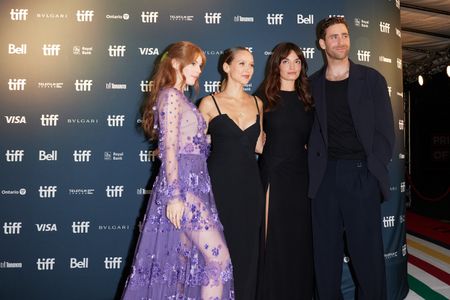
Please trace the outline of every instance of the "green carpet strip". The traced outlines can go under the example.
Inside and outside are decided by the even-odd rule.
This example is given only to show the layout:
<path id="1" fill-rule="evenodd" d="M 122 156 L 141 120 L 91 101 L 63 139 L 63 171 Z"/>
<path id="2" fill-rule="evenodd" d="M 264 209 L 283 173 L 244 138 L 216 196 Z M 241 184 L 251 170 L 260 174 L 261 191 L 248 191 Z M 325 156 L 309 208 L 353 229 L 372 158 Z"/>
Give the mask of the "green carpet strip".
<path id="1" fill-rule="evenodd" d="M 425 284 L 414 277 L 410 275 L 408 275 L 408 281 L 410 289 L 423 298 L 427 300 L 448 300 L 447 298 L 433 290 Z"/>

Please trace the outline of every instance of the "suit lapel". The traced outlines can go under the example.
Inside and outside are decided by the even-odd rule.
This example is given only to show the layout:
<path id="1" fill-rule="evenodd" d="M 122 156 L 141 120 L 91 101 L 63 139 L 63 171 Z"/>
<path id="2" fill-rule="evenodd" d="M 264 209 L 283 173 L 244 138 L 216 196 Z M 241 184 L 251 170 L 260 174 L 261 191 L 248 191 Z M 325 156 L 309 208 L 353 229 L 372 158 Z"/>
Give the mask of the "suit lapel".
<path id="1" fill-rule="evenodd" d="M 325 74 L 326 66 L 321 69 L 321 71 L 316 89 L 317 96 L 315 99 L 316 103 L 316 111 L 322 136 L 325 143 L 327 147 L 328 145 L 327 122 L 327 109 L 326 104 L 325 81 Z"/>

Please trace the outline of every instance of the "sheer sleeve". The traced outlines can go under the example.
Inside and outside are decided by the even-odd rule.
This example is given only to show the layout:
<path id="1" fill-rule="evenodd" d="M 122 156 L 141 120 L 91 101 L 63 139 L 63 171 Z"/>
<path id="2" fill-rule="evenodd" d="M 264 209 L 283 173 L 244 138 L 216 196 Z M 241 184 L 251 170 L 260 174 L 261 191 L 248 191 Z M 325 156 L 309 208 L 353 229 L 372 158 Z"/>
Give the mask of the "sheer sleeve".
<path id="1" fill-rule="evenodd" d="M 158 105 L 157 109 L 158 113 L 159 133 L 159 140 L 160 156 L 162 161 L 161 170 L 160 170 L 167 181 L 165 191 L 169 201 L 177 199 L 183 201 L 185 200 L 185 196 L 179 176 L 179 162 L 180 138 L 180 126 L 182 107 L 182 95 L 175 90 L 170 89 L 161 91 L 158 97 Z"/>

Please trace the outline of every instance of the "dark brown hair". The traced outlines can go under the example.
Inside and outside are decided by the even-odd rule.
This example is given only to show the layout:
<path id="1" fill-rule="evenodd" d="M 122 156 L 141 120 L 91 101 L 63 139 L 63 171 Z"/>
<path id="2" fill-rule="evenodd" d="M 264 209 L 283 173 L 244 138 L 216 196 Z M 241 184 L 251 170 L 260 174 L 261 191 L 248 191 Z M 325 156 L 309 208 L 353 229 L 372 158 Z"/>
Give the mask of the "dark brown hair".
<path id="1" fill-rule="evenodd" d="M 267 100 L 267 106 L 265 107 L 265 111 L 269 111 L 275 108 L 280 99 L 279 92 L 281 87 L 280 70 L 280 65 L 283 59 L 285 59 L 289 54 L 292 51 L 298 56 L 301 62 L 301 71 L 299 76 L 295 82 L 295 89 L 299 98 L 299 100 L 303 102 L 305 106 L 305 110 L 310 110 L 313 105 L 313 102 L 308 78 L 306 73 L 308 68 L 306 60 L 301 49 L 296 44 L 288 42 L 277 44 L 273 50 L 271 55 L 268 60 L 266 67 L 266 72 L 264 81 L 259 89 L 263 93 Z"/>
<path id="2" fill-rule="evenodd" d="M 192 63 L 199 55 L 202 59 L 202 69 L 206 61 L 206 56 L 199 46 L 187 41 L 180 41 L 169 46 L 166 51 L 163 52 L 151 78 L 153 82 L 152 90 L 147 98 L 143 108 L 142 128 L 143 128 L 145 134 L 151 139 L 157 139 L 157 133 L 154 128 L 154 112 L 153 108 L 156 104 L 157 96 L 161 89 L 174 86 L 176 82 L 177 72 L 172 66 L 172 59 L 176 59 L 179 63 L 179 68 L 180 74 L 184 67 Z M 194 86 L 195 91 L 198 91 L 198 80 Z M 183 83 L 186 81 L 183 74 Z"/>
<path id="3" fill-rule="evenodd" d="M 225 50 L 224 51 L 219 58 L 219 71 L 221 75 L 222 79 L 221 86 L 220 90 L 222 91 L 225 89 L 227 81 L 228 74 L 223 70 L 223 65 L 224 63 L 231 64 L 235 57 L 237 52 L 242 51 L 246 51 L 250 53 L 250 52 L 247 48 L 240 46 L 236 46 L 238 47 L 229 48 Z"/>
<path id="4" fill-rule="evenodd" d="M 326 33 L 326 29 L 331 26 L 337 24 L 344 24 L 346 27 L 348 32 L 349 31 L 349 27 L 346 21 L 343 17 L 330 17 L 320 21 L 317 27 L 317 38 L 320 39 L 325 39 Z"/>

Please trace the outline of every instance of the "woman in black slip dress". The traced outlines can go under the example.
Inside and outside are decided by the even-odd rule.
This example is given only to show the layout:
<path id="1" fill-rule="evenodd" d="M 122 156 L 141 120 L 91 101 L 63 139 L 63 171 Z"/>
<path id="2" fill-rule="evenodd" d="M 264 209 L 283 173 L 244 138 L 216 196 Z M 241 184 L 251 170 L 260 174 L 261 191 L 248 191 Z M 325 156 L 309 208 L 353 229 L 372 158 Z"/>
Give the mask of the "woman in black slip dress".
<path id="1" fill-rule="evenodd" d="M 313 121 L 312 102 L 307 75 L 307 64 L 302 52 L 298 46 L 292 43 L 281 43 L 275 47 L 266 67 L 266 78 L 257 93 L 264 101 L 264 130 L 266 134 L 266 141 L 263 154 L 259 157 L 259 162 L 263 185 L 266 196 L 266 216 L 265 221 L 266 237 L 262 255 L 260 289 L 261 299 L 266 300 L 277 300 L 281 299 L 298 300 L 311 300 L 313 296 L 314 282 L 310 201 L 307 195 L 308 179 L 307 151 L 306 146 Z"/>
<path id="2" fill-rule="evenodd" d="M 226 50 L 221 58 L 224 76 L 221 92 L 202 99 L 199 108 L 208 125 L 208 131 L 211 136 L 211 144 L 212 148 L 208 161 L 208 169 L 211 179 L 213 191 L 220 219 L 224 227 L 224 233 L 228 245 L 233 266 L 235 293 L 236 300 L 251 300 L 256 299 L 260 239 L 262 230 L 264 195 L 255 153 L 262 151 L 263 142 L 261 126 L 262 122 L 262 101 L 257 98 L 246 93 L 243 88 L 251 79 L 253 72 L 253 56 L 247 49 L 238 47 Z"/>

